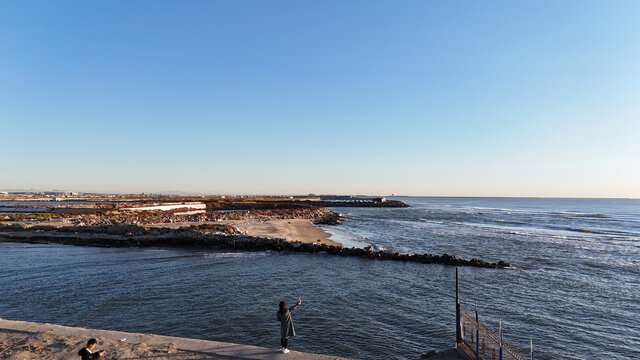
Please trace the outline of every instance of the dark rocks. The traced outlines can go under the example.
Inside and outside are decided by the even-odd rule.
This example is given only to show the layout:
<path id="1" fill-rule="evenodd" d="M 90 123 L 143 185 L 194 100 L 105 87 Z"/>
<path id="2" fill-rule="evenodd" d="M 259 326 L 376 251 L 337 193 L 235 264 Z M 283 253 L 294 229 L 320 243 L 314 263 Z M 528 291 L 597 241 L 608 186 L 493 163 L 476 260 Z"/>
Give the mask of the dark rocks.
<path id="1" fill-rule="evenodd" d="M 320 200 L 318 201 L 301 201 L 298 203 L 308 205 L 328 207 L 373 207 L 396 208 L 409 207 L 409 205 L 403 202 L 395 200 L 388 200 L 383 202 L 377 201 L 324 201 Z"/>
<path id="2" fill-rule="evenodd" d="M 341 216 L 340 215 L 333 212 L 329 212 L 329 213 L 319 218 L 314 221 L 314 224 L 331 225 L 336 225 L 340 224 L 341 220 Z"/>
<path id="3" fill-rule="evenodd" d="M 388 261 L 399 261 L 456 266 L 468 266 L 484 268 L 505 268 L 510 266 L 508 262 L 501 261 L 494 263 L 475 258 L 468 260 L 449 254 L 438 255 L 430 254 L 402 254 L 386 250 L 376 251 L 371 245 L 364 248 L 347 248 L 322 244 L 311 243 L 289 242 L 283 239 L 274 239 L 248 236 L 244 235 L 234 235 L 183 230 L 167 230 L 150 234 L 134 227 L 126 227 L 118 228 L 119 231 L 102 232 L 102 227 L 84 227 L 82 232 L 58 231 L 54 230 L 38 232 L 18 231 L 11 231 L 2 235 L 1 241 L 8 241 L 34 243 L 55 243 L 84 246 L 115 247 L 167 247 L 200 248 L 247 251 L 265 251 L 270 250 L 283 252 L 314 253 L 323 252 L 331 255 L 355 257 Z"/>
<path id="4" fill-rule="evenodd" d="M 389 207 L 394 208 L 409 207 L 409 205 L 401 201 L 396 200 L 376 201 L 379 199 L 369 199 L 365 200 L 350 200 L 338 201 L 316 200 L 277 201 L 255 201 L 239 202 L 221 201 L 217 200 L 213 201 L 205 201 L 208 211 L 217 210 L 265 210 L 277 208 L 280 209 L 297 209 L 307 207 Z"/>

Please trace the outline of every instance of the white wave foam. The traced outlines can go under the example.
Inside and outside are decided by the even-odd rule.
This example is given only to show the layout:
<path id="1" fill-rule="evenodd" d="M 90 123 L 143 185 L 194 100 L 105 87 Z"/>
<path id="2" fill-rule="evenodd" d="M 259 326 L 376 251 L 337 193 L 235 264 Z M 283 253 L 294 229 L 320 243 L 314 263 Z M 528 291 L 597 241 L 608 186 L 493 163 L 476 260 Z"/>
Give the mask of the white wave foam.
<path id="1" fill-rule="evenodd" d="M 202 257 L 207 258 L 246 258 L 262 256 L 266 256 L 267 252 L 215 252 L 213 253 L 209 253 L 201 254 Z"/>

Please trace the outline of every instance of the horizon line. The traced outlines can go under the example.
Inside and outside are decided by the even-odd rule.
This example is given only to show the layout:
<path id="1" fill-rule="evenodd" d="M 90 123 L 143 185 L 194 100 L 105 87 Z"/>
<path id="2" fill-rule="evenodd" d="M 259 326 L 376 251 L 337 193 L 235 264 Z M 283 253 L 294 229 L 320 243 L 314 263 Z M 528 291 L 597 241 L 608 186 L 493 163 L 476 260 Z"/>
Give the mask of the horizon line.
<path id="1" fill-rule="evenodd" d="M 186 192 L 176 191 L 146 192 L 92 192 L 52 189 L 54 190 L 6 190 L 4 189 L 0 192 L 15 193 L 29 193 L 52 192 L 74 192 L 79 194 L 73 196 L 80 196 L 80 194 L 89 195 L 121 195 L 176 196 L 236 196 L 259 197 L 282 197 L 293 196 L 298 197 L 321 196 L 355 196 L 378 197 L 390 197 L 453 198 L 493 198 L 516 199 L 520 198 L 525 199 L 601 199 L 640 200 L 640 197 L 627 196 L 625 197 L 612 197 L 574 196 L 544 196 L 522 195 L 507 196 L 503 195 L 490 195 L 486 196 L 474 195 L 418 195 L 396 194 L 376 194 L 324 193 L 318 194 L 314 193 L 304 194 L 295 194 L 291 193 L 285 194 L 271 194 L 223 193 Z"/>

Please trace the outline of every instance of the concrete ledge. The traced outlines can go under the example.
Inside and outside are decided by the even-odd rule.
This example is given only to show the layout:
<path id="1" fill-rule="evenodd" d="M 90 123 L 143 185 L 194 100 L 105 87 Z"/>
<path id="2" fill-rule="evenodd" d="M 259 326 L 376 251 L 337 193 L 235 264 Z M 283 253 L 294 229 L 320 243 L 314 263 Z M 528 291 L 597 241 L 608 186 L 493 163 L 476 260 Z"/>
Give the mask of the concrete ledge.
<path id="1" fill-rule="evenodd" d="M 107 339 L 128 344 L 144 344 L 148 346 L 172 346 L 180 351 L 200 354 L 209 359 L 287 359 L 316 360 L 349 360 L 345 358 L 333 356 L 292 351 L 286 355 L 275 349 L 266 348 L 255 346 L 186 338 L 175 337 L 159 335 L 79 328 L 43 323 L 38 323 L 0 319 L 0 332 L 9 333 L 48 333 L 54 336 L 77 338 L 78 344 L 83 343 L 90 338 Z M 69 358 L 69 351 L 75 355 L 81 346 L 65 352 L 66 354 L 58 358 Z"/>

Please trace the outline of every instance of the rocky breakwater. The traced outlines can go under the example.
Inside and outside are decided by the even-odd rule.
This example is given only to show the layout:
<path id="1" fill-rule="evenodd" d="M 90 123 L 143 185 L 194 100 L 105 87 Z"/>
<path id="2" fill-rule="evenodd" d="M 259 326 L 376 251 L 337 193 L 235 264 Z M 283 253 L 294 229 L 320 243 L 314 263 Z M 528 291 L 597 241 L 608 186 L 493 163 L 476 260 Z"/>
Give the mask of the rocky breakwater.
<path id="1" fill-rule="evenodd" d="M 285 201 L 250 201 L 242 202 L 220 201 L 204 201 L 207 205 L 208 211 L 225 210 L 251 210 L 278 209 L 298 209 L 308 207 L 363 207 L 398 208 L 409 207 L 409 205 L 401 201 L 395 200 L 389 200 L 379 201 L 376 199 L 369 199 L 365 200 L 346 200 L 342 201 L 338 200 L 307 200 Z"/>
<path id="2" fill-rule="evenodd" d="M 372 207 L 379 208 L 399 208 L 410 207 L 409 205 L 401 201 L 395 200 L 375 201 L 327 201 L 319 200 L 317 201 L 301 201 L 300 204 L 329 207 L 364 207 L 368 208 Z"/>
<path id="3" fill-rule="evenodd" d="M 313 223 L 317 225 L 338 225 L 342 220 L 342 216 L 329 210 L 325 208 L 320 208 L 316 214 L 317 216 L 313 219 Z"/>
<path id="4" fill-rule="evenodd" d="M 213 211 L 206 213 L 180 214 L 183 210 L 156 211 L 158 210 L 138 211 L 121 210 L 98 212 L 88 211 L 81 214 L 59 213 L 53 214 L 49 213 L 39 214 L 30 213 L 24 214 L 14 214 L 0 215 L 0 222 L 6 222 L 25 221 L 38 223 L 44 221 L 58 221 L 63 225 L 69 224 L 79 227 L 101 226 L 132 225 L 167 224 L 179 222 L 212 222 L 242 220 L 248 220 L 265 221 L 283 219 L 307 219 L 319 224 L 338 224 L 340 216 L 323 207 L 311 206 L 297 206 L 299 207 L 239 210 L 233 211 Z"/>
<path id="5" fill-rule="evenodd" d="M 421 263 L 426 264 L 438 264 L 454 266 L 467 266 L 487 268 L 503 268 L 512 266 L 508 263 L 503 261 L 493 262 L 489 262 L 476 258 L 468 260 L 450 254 L 436 255 L 427 253 L 421 254 L 416 254 L 400 253 L 384 250 L 376 252 L 371 247 L 359 248 L 347 248 L 335 246 L 324 245 L 304 243 L 289 243 L 283 246 L 279 246 L 278 250 L 282 251 L 305 252 L 315 253 L 320 252 L 325 252 L 332 255 L 346 256 L 382 260 L 390 260 Z"/>
<path id="6" fill-rule="evenodd" d="M 274 239 L 249 236 L 222 231 L 206 232 L 190 229 L 147 228 L 131 225 L 120 225 L 116 226 L 72 227 L 61 229 L 55 229 L 42 227 L 24 228 L 0 226 L 0 241 L 35 243 L 53 243 L 83 246 L 116 247 L 171 247 L 247 251 L 273 251 L 297 253 L 324 253 L 336 256 L 356 257 L 366 259 L 399 261 L 456 266 L 468 266 L 486 268 L 501 268 L 510 267 L 509 263 L 503 261 L 489 262 L 476 258 L 469 260 L 449 254 L 438 255 L 430 254 L 406 254 L 384 250 L 375 252 L 372 247 L 358 248 L 350 248 L 312 243 L 289 242 L 284 239 Z"/>

